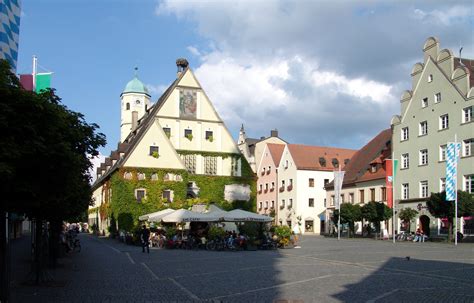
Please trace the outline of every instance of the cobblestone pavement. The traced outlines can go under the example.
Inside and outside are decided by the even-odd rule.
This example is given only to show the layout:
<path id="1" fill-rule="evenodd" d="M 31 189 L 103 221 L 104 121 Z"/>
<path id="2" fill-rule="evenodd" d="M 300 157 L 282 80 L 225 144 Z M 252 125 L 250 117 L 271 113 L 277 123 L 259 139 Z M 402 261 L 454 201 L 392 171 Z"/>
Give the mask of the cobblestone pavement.
<path id="1" fill-rule="evenodd" d="M 363 239 L 340 240 L 311 236 L 304 237 L 301 242 L 302 248 L 270 251 L 218 252 L 151 249 L 150 254 L 142 253 L 140 247 L 128 246 L 113 240 L 85 235 L 81 235 L 83 251 L 61 259 L 61 266 L 52 273 L 55 282 L 49 287 L 22 286 L 18 273 L 15 278 L 12 297 L 12 302 L 299 302 L 474 302 L 474 244 L 461 244 L 456 247 L 447 244 L 433 243 L 396 243 Z"/>

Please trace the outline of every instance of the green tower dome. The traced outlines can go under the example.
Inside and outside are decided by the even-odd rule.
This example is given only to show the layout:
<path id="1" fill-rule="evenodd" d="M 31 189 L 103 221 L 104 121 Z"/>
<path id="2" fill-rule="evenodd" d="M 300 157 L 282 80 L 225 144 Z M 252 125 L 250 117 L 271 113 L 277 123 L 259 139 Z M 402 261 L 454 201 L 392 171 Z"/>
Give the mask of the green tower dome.
<path id="1" fill-rule="evenodd" d="M 133 79 L 127 83 L 127 84 L 122 94 L 129 93 L 142 93 L 148 95 L 149 95 L 148 89 L 146 87 L 138 78 L 137 75 L 137 68 L 135 68 L 135 75 Z"/>

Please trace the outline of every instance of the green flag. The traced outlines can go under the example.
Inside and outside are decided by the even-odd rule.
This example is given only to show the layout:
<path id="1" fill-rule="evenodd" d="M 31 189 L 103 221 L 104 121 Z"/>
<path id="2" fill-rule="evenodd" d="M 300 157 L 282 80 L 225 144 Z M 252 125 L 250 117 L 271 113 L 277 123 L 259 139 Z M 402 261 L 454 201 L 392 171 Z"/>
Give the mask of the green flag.
<path id="1" fill-rule="evenodd" d="M 47 89 L 51 87 L 51 77 L 52 73 L 39 73 L 41 74 L 36 74 L 36 85 L 35 92 L 38 93 L 42 90 L 45 89 Z"/>

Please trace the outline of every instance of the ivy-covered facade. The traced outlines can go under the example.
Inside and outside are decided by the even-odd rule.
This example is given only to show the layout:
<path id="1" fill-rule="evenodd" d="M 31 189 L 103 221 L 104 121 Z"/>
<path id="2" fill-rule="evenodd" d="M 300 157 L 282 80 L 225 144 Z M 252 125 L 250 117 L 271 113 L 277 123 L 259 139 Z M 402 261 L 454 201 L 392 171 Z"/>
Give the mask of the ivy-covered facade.
<path id="1" fill-rule="evenodd" d="M 178 60 L 178 77 L 151 108 L 147 102 L 148 93 L 137 77 L 130 82 L 122 94 L 122 122 L 127 121 L 121 126 L 122 141 L 97 170 L 97 179 L 93 186 L 95 204 L 89 208 L 89 223 L 97 226 L 100 232 L 107 233 L 109 228 L 130 231 L 139 226 L 139 216 L 167 208 L 188 208 L 197 203 L 213 203 L 225 209 L 241 208 L 255 212 L 256 178 L 245 158 L 241 154 L 235 142 L 188 66 L 186 61 Z"/>

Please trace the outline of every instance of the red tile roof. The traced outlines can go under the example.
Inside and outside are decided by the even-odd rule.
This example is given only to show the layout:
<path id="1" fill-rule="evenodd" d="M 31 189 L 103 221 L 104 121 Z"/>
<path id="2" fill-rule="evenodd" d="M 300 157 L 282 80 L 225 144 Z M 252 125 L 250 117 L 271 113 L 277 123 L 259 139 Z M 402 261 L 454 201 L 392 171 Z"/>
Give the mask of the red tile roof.
<path id="1" fill-rule="evenodd" d="M 381 179 L 385 179 L 385 165 L 383 161 L 391 156 L 391 129 L 385 129 L 358 151 L 356 152 L 344 169 L 345 171 L 343 186 L 357 182 Z M 377 170 L 374 174 L 370 170 L 371 164 L 377 164 Z M 333 183 L 326 184 L 326 188 L 333 188 Z"/>
<path id="2" fill-rule="evenodd" d="M 273 160 L 276 167 L 279 165 L 285 146 L 284 144 L 277 144 L 269 143 L 267 145 Z"/>
<path id="3" fill-rule="evenodd" d="M 296 165 L 297 169 L 302 170 L 313 170 L 332 171 L 336 168 L 333 164 L 333 159 L 337 159 L 340 166 L 343 167 L 346 159 L 350 159 L 356 151 L 356 150 L 329 147 L 311 146 L 296 144 L 288 144 L 288 148 Z M 321 165 L 320 161 L 321 157 L 325 159 L 326 164 L 325 166 Z"/>

